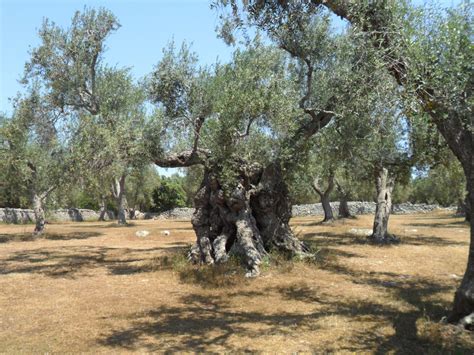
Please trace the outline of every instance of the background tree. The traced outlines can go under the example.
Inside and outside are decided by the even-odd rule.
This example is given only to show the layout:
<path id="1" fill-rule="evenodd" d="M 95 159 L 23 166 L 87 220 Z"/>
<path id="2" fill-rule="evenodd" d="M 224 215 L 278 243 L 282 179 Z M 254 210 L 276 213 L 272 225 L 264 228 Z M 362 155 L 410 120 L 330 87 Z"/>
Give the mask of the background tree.
<path id="1" fill-rule="evenodd" d="M 39 33 L 41 44 L 32 51 L 30 62 L 26 64 L 25 81 L 31 78 L 40 78 L 47 89 L 47 99 L 55 107 L 63 111 L 68 110 L 77 114 L 80 122 L 74 127 L 82 131 L 77 136 L 88 134 L 87 142 L 83 139 L 77 147 L 82 150 L 82 156 L 76 155 L 78 161 L 90 158 L 95 159 L 94 165 L 109 169 L 109 174 L 114 176 L 111 189 L 118 206 L 118 220 L 120 224 L 126 223 L 126 208 L 125 185 L 130 166 L 139 163 L 142 151 L 138 147 L 141 143 L 139 130 L 144 128 L 143 93 L 133 82 L 128 69 L 110 68 L 102 64 L 102 56 L 105 48 L 104 43 L 109 34 L 119 28 L 118 21 L 110 11 L 103 9 L 96 10 L 85 8 L 83 12 L 76 12 L 68 29 L 63 29 L 46 19 Z M 94 151 L 85 147 L 93 141 L 99 144 Z M 100 146 L 101 152 L 96 151 Z"/>
<path id="2" fill-rule="evenodd" d="M 12 119 L 2 121 L 1 134 L 4 147 L 2 151 L 2 165 L 5 164 L 5 171 L 8 178 L 16 182 L 12 185 L 29 194 L 30 203 L 33 208 L 35 217 L 35 224 L 34 235 L 43 234 L 45 227 L 45 202 L 52 192 L 65 182 L 73 171 L 72 161 L 67 146 L 67 141 L 60 138 L 58 126 L 61 126 L 61 114 L 46 104 L 44 99 L 41 95 L 39 87 L 35 85 L 30 90 L 27 96 L 18 98 L 16 102 Z"/>
<path id="3" fill-rule="evenodd" d="M 138 86 L 134 84 L 128 69 L 104 68 L 97 75 L 97 92 L 102 99 L 100 115 L 83 115 L 78 125 L 75 144 L 78 148 L 77 154 L 84 158 L 78 160 L 83 162 L 83 171 L 88 170 L 95 174 L 101 173 L 104 182 L 109 184 L 111 193 L 115 199 L 118 212 L 118 224 L 125 224 L 128 205 L 126 194 L 126 178 L 134 171 L 138 172 L 144 170 L 149 163 L 149 158 L 145 149 L 143 131 L 147 119 L 144 104 L 145 95 L 143 90 Z"/>

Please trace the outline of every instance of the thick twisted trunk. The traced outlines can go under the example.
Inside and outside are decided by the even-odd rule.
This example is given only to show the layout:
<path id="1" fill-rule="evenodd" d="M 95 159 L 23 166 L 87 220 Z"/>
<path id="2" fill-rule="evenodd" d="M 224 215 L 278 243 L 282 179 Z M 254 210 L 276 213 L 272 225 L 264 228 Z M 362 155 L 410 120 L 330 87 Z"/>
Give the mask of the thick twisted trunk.
<path id="1" fill-rule="evenodd" d="M 45 215 L 43 203 L 43 200 L 39 194 L 35 193 L 33 193 L 32 199 L 35 218 L 35 226 L 34 233 L 35 235 L 39 235 L 43 233 L 45 228 Z"/>
<path id="2" fill-rule="evenodd" d="M 388 224 L 392 206 L 392 194 L 394 186 L 394 179 L 386 168 L 382 167 L 383 168 L 377 169 L 375 178 L 376 182 L 376 191 L 377 195 L 375 216 L 374 217 L 373 232 L 369 239 L 374 243 L 381 244 L 385 244 L 394 242 L 398 242 L 398 239 L 394 236 L 388 233 Z"/>
<path id="3" fill-rule="evenodd" d="M 231 192 L 225 193 L 217 173 L 211 169 L 206 170 L 202 184 L 195 197 L 195 205 L 196 209 L 192 219 L 192 224 L 197 236 L 197 244 L 199 252 L 193 255 L 200 261 L 208 264 L 225 262 L 230 254 L 240 255 L 248 270 L 247 276 L 257 276 L 260 272 L 259 267 L 263 258 L 270 250 L 275 249 L 286 252 L 292 255 L 304 254 L 306 250 L 305 246 L 294 236 L 289 226 L 289 220 L 291 216 L 291 206 L 286 185 L 282 178 L 279 166 L 273 165 L 263 168 L 257 164 L 246 165 L 242 164 L 239 173 L 239 180 Z"/>

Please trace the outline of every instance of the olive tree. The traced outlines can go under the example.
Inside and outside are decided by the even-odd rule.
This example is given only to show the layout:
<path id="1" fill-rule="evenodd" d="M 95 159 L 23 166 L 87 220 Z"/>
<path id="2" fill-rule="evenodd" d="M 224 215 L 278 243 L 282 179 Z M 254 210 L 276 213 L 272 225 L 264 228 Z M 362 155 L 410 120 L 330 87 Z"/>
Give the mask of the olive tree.
<path id="1" fill-rule="evenodd" d="M 110 11 L 103 9 L 97 10 L 86 8 L 81 12 L 75 12 L 69 28 L 64 29 L 46 19 L 39 31 L 41 44 L 31 52 L 31 60 L 26 64 L 25 81 L 34 78 L 42 81 L 47 91 L 46 99 L 56 108 L 70 114 L 74 113 L 79 119 L 72 126 L 77 133 L 73 136 L 77 142 L 76 157 L 78 165 L 88 169 L 91 174 L 101 174 L 103 182 L 108 184 L 117 203 L 119 224 L 126 224 L 126 210 L 127 206 L 125 192 L 126 178 L 132 168 L 144 163 L 147 158 L 142 149 L 143 143 L 141 136 L 145 118 L 144 98 L 143 91 L 132 79 L 128 69 L 110 68 L 102 63 L 106 39 L 111 33 L 119 28 L 119 23 Z"/>
<path id="2" fill-rule="evenodd" d="M 319 11 L 323 7 L 347 21 L 378 54 L 389 74 L 394 78 L 411 102 L 415 102 L 414 109 L 426 113 L 444 138 L 452 151 L 463 167 L 470 206 L 474 201 L 474 145 L 472 105 L 473 72 L 472 67 L 474 53 L 472 43 L 472 3 L 464 2 L 458 8 L 443 12 L 435 9 L 422 10 L 416 8 L 406 1 L 390 1 L 310 0 L 298 2 L 286 1 L 246 1 L 241 4 L 234 0 L 218 2 L 229 6 L 232 10 L 223 27 L 238 27 L 248 19 L 255 22 L 276 23 L 283 15 L 291 12 L 293 17 L 306 18 L 310 12 Z M 449 322 L 464 322 L 474 311 L 474 246 L 473 209 L 470 210 L 471 238 L 468 261 L 464 277 L 455 295 L 453 310 L 448 318 Z M 362 47 L 359 51 L 364 51 L 367 47 Z"/>
<path id="3" fill-rule="evenodd" d="M 293 255 L 304 255 L 307 249 L 293 234 L 288 222 L 291 216 L 291 206 L 285 179 L 300 153 L 306 150 L 304 142 L 328 123 L 335 113 L 324 109 L 331 104 L 326 95 L 316 96 L 312 89 L 313 82 L 327 83 L 325 75 L 330 76 L 333 62 L 318 65 L 318 48 L 303 49 L 290 58 L 287 51 L 261 45 L 258 41 L 241 50 L 236 50 L 230 63 L 209 68 L 200 68 L 196 65 L 197 59 L 185 45 L 177 52 L 173 46 L 165 52 L 150 78 L 150 95 L 152 100 L 163 108 L 168 131 L 179 132 L 179 137 L 188 137 L 188 146 L 176 143 L 173 147 L 155 147 L 155 164 L 164 167 L 187 167 L 199 164 L 204 165 L 204 178 L 193 202 L 196 209 L 192 221 L 198 240 L 195 250 L 196 258 L 205 263 L 224 263 L 230 253 L 242 254 L 248 270 L 248 276 L 259 275 L 259 266 L 264 256 L 272 249 L 279 249 Z M 284 40 L 292 52 L 300 49 L 290 38 L 289 32 L 297 36 L 301 32 L 288 30 L 287 36 Z M 328 34 L 328 27 L 321 25 L 315 34 L 325 39 Z M 328 39 L 325 43 L 319 42 L 321 51 L 332 42 Z M 288 143 L 296 140 L 302 144 L 297 148 Z M 305 56 L 307 64 L 296 56 Z M 179 141 L 174 138 L 163 141 Z"/>
<path id="4" fill-rule="evenodd" d="M 60 128 L 64 123 L 62 115 L 53 108 L 46 104 L 44 98 L 41 94 L 39 89 L 35 84 L 24 97 L 17 97 L 12 118 L 4 121 L 0 127 L 0 131 L 4 147 L 1 152 L 1 167 L 9 180 L 14 181 L 16 186 L 27 193 L 30 199 L 30 205 L 34 208 L 35 222 L 34 234 L 38 235 L 43 233 L 45 228 L 45 202 L 52 192 L 67 182 L 73 171 L 73 161 L 65 137 L 61 137 Z"/>

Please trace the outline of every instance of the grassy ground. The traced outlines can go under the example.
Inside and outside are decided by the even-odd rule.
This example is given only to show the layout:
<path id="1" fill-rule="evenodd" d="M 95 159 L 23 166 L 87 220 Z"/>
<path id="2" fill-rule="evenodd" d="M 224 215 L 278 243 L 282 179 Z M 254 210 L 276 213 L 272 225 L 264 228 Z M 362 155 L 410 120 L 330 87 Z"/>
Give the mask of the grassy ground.
<path id="1" fill-rule="evenodd" d="M 358 229 L 371 227 L 371 215 L 338 222 L 332 225 L 320 225 L 317 218 L 296 218 L 291 222 L 298 235 L 320 250 L 316 263 L 288 261 L 278 258 L 264 267 L 263 275 L 259 279 L 245 280 L 240 269 L 230 266 L 215 268 L 189 266 L 183 259 L 184 248 L 195 240 L 190 223 L 185 221 L 139 221 L 128 227 L 117 227 L 110 223 L 76 223 L 47 225 L 48 235 L 36 240 L 30 237 L 31 226 L 0 225 L 0 352 L 97 352 L 170 351 L 233 352 L 254 351 L 277 352 L 312 352 L 473 353 L 474 336 L 451 326 L 439 325 L 438 320 L 448 312 L 454 291 L 464 270 L 468 251 L 468 225 L 444 212 L 423 215 L 391 216 L 391 231 L 402 238 L 400 246 L 380 247 L 366 244 Z M 135 231 L 145 229 L 151 232 L 147 238 L 136 238 Z M 171 236 L 162 235 L 162 230 L 171 230 Z"/>

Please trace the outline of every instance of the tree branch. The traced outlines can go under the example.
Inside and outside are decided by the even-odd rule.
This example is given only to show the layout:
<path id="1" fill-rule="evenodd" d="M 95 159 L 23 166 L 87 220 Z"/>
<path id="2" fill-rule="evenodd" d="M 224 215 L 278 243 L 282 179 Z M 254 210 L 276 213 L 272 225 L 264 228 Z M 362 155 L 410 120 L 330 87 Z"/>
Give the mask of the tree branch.
<path id="1" fill-rule="evenodd" d="M 172 154 L 164 157 L 155 158 L 154 161 L 155 164 L 161 167 L 170 168 L 187 167 L 195 165 L 204 164 L 210 154 L 208 150 L 200 149 L 190 150 Z"/>

